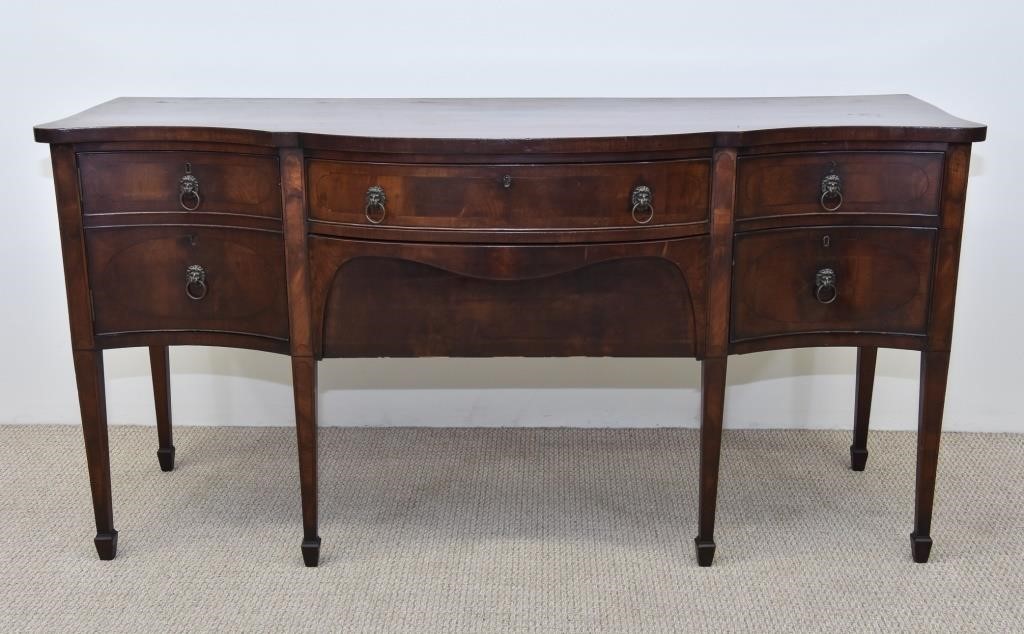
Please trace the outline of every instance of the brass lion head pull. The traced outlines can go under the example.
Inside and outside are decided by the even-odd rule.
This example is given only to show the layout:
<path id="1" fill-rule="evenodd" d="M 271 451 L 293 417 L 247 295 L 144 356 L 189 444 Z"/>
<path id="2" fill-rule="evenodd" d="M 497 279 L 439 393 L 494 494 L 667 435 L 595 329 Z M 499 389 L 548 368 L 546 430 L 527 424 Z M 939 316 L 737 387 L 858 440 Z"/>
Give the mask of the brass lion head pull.
<path id="1" fill-rule="evenodd" d="M 816 272 L 815 279 L 815 296 L 818 301 L 823 304 L 831 304 L 838 298 L 838 291 L 836 285 L 836 276 L 834 270 L 830 268 L 822 268 Z"/>
<path id="2" fill-rule="evenodd" d="M 832 162 L 829 173 L 824 176 L 821 182 L 821 195 L 819 201 L 822 208 L 829 212 L 838 210 L 843 205 L 843 196 L 841 190 L 841 181 L 840 177 L 836 172 L 836 164 Z"/>
<path id="3" fill-rule="evenodd" d="M 179 180 L 179 202 L 182 208 L 188 211 L 194 211 L 199 207 L 201 200 L 199 190 L 199 181 L 197 177 L 192 174 L 192 167 L 190 162 L 185 162 L 185 173 Z"/>
<path id="4" fill-rule="evenodd" d="M 379 224 L 384 221 L 386 214 L 386 209 L 385 205 L 386 199 L 386 195 L 383 188 L 378 185 L 374 185 L 368 188 L 365 197 L 365 215 L 368 221 L 373 224 Z"/>
<path id="5" fill-rule="evenodd" d="M 206 270 L 200 265 L 194 264 L 187 267 L 186 272 L 185 291 L 187 296 L 191 299 L 196 301 L 201 300 L 207 295 L 208 287 L 206 281 Z"/>
<path id="6" fill-rule="evenodd" d="M 651 189 L 645 185 L 639 185 L 632 190 L 631 197 L 631 214 L 634 221 L 638 224 L 648 224 L 653 218 L 654 213 L 653 204 L 653 197 Z"/>

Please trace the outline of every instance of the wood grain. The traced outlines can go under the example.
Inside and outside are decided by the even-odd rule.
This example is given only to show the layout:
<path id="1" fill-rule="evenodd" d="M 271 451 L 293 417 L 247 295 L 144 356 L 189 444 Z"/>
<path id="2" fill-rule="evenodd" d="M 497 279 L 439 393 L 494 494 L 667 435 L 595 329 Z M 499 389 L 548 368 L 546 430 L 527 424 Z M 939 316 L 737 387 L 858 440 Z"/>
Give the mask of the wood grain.
<path id="1" fill-rule="evenodd" d="M 744 157 L 739 160 L 736 210 L 737 218 L 772 217 L 797 215 L 826 214 L 833 224 L 850 215 L 867 214 L 888 214 L 933 216 L 938 214 L 944 155 L 940 152 L 804 152 Z M 840 178 L 842 200 L 827 198 L 825 204 L 830 208 L 838 206 L 833 212 L 823 209 L 821 185 L 823 178 L 832 173 Z"/>
<path id="2" fill-rule="evenodd" d="M 164 345 L 151 345 L 149 348 L 158 438 L 158 445 L 157 456 L 162 471 L 169 471 L 173 470 L 175 455 L 175 449 L 173 444 L 172 413 L 170 391 L 170 373 L 168 347 Z"/>
<path id="3" fill-rule="evenodd" d="M 699 238 L 653 243 L 594 245 L 587 247 L 432 245 L 363 242 L 315 237 L 310 241 L 313 270 L 314 323 L 321 340 L 317 347 L 325 357 L 412 356 L 700 356 L 704 326 L 705 242 Z"/>
<path id="4" fill-rule="evenodd" d="M 172 330 L 237 332 L 283 339 L 288 338 L 288 308 L 282 240 L 280 234 L 258 231 L 187 226 L 183 227 L 135 227 L 123 229 L 90 229 L 86 237 L 90 263 L 90 281 L 95 303 L 95 329 L 100 334 Z M 185 287 L 185 273 L 189 265 L 201 265 L 206 271 L 207 296 L 199 300 L 188 298 Z"/>
<path id="5" fill-rule="evenodd" d="M 857 355 L 854 424 L 853 441 L 850 448 L 851 460 L 851 468 L 856 471 L 863 471 L 868 455 L 867 445 L 877 354 L 877 348 L 866 346 L 858 348 Z"/>
<path id="6" fill-rule="evenodd" d="M 194 151 L 132 151 L 128 152 L 85 152 L 78 155 L 81 178 L 83 212 L 87 214 L 166 212 L 181 212 L 179 181 L 186 173 L 186 164 L 191 175 L 198 179 L 200 200 L 196 203 L 190 198 L 184 202 L 190 207 L 198 205 L 195 211 L 204 213 L 281 218 L 281 201 L 277 158 L 250 154 Z"/>
<path id="7" fill-rule="evenodd" d="M 728 354 L 807 346 L 857 346 L 858 381 L 851 465 L 863 469 L 877 347 L 922 350 L 917 479 L 912 555 L 917 562 L 928 557 L 971 143 L 986 138 L 985 126 L 956 118 L 908 95 L 751 99 L 119 99 L 34 130 L 51 148 L 74 360 L 101 559 L 114 558 L 118 541 L 113 522 L 102 356 L 105 347 L 149 346 L 162 468 L 173 467 L 168 352 L 169 345 L 221 345 L 290 354 L 292 365 L 305 564 L 318 565 L 317 359 L 321 357 L 430 356 L 691 356 L 702 360 L 700 458 L 696 552 L 698 565 L 712 565 Z M 187 162 L 200 182 L 201 203 L 195 211 L 182 210 L 177 187 Z M 648 225 L 630 218 L 631 191 L 641 184 L 652 189 L 654 214 Z M 185 267 L 199 263 L 207 272 L 208 296 L 196 301 L 185 294 Z M 378 225 L 365 218 L 365 193 L 372 184 L 385 188 L 387 213 Z M 820 203 L 822 177 L 832 171 L 841 178 L 841 208 L 827 211 Z M 815 297 L 815 274 L 833 268 L 838 294 L 832 304 Z"/>
<path id="8" fill-rule="evenodd" d="M 899 334 L 925 334 L 928 324 L 928 304 L 936 230 L 913 228 L 823 227 L 810 229 L 786 229 L 740 234 L 736 239 L 733 283 L 732 340 L 737 341 L 788 334 L 812 333 L 869 332 Z M 816 272 L 826 268 L 834 270 L 838 295 L 832 303 L 821 303 L 815 295 Z"/>
<path id="9" fill-rule="evenodd" d="M 386 194 L 385 213 L 380 214 L 380 226 L 419 229 L 500 230 L 556 229 L 561 230 L 624 228 L 643 229 L 706 222 L 708 215 L 708 200 L 710 189 L 710 160 L 692 159 L 681 161 L 555 165 L 492 165 L 486 166 L 355 163 L 315 160 L 308 164 L 310 219 L 351 225 L 372 226 L 366 210 L 365 195 L 370 186 L 381 186 Z M 647 186 L 653 194 L 653 214 L 642 210 L 633 220 L 631 194 L 637 186 Z M 378 208 L 373 208 L 370 218 L 378 221 Z"/>
<path id="10" fill-rule="evenodd" d="M 250 99 L 118 98 L 69 118 L 35 127 L 36 141 L 52 143 L 149 140 L 213 142 L 423 153 L 439 150 L 460 153 L 507 151 L 529 154 L 539 152 L 662 150 L 715 145 L 723 147 L 782 142 L 883 140 L 968 142 L 984 140 L 985 126 L 959 119 L 907 94 L 836 97 L 649 99 Z"/>

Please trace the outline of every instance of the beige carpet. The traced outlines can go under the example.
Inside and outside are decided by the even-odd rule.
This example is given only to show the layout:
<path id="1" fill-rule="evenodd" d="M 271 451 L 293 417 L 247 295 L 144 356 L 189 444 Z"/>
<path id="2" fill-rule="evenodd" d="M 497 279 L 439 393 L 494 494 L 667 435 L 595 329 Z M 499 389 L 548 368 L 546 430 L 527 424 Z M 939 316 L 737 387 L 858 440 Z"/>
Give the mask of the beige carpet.
<path id="1" fill-rule="evenodd" d="M 909 557 L 914 450 L 912 433 L 874 433 L 866 473 L 854 473 L 847 468 L 848 433 L 756 430 L 725 432 L 715 567 L 700 570 L 693 559 L 697 454 L 693 430 L 326 429 L 321 431 L 321 568 L 303 568 L 294 435 L 290 429 L 177 429 L 177 470 L 169 474 L 157 470 L 154 428 L 113 428 L 111 434 L 116 526 L 121 532 L 118 559 L 101 563 L 92 548 L 93 525 L 80 432 L 76 427 L 0 427 L 0 632 L 23 631 L 477 631 L 1000 631 L 1024 629 L 1024 477 L 1024 435 L 947 434 L 944 439 L 930 564 L 916 566 Z"/>

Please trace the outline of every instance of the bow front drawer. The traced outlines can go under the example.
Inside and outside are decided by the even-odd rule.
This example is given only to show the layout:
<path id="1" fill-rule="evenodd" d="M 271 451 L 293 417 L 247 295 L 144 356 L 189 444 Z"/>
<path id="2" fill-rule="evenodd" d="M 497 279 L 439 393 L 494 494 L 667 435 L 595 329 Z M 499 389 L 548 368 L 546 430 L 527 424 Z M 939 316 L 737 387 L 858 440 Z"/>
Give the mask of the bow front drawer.
<path id="1" fill-rule="evenodd" d="M 936 230 L 924 228 L 851 227 L 821 227 L 821 228 L 772 230 L 740 234 L 735 239 L 733 288 L 732 341 L 789 334 L 841 332 L 865 332 L 922 335 L 926 332 L 928 303 Z"/>
<path id="2" fill-rule="evenodd" d="M 855 151 L 851 152 L 818 152 L 766 155 L 741 157 L 738 162 L 736 206 L 736 220 L 777 216 L 827 214 L 829 225 L 849 214 L 893 214 L 934 216 L 938 215 L 944 155 L 940 152 Z"/>
<path id="3" fill-rule="evenodd" d="M 446 165 L 354 163 L 315 159 L 308 161 L 309 203 L 311 219 L 350 226 L 466 230 L 576 230 L 661 228 L 705 222 L 709 216 L 710 160 L 696 159 L 633 163 L 513 165 Z"/>
<path id="4" fill-rule="evenodd" d="M 253 335 L 280 340 L 288 339 L 288 314 L 283 242 L 280 234 L 263 231 L 201 227 L 134 227 L 114 229 L 91 229 L 86 232 L 90 285 L 93 290 L 94 327 L 97 334 L 174 331 L 206 331 Z"/>
<path id="5" fill-rule="evenodd" d="M 211 213 L 281 218 L 281 193 L 278 160 L 276 156 L 198 151 L 127 151 L 123 152 L 82 152 L 78 156 L 83 214 L 176 212 Z"/>

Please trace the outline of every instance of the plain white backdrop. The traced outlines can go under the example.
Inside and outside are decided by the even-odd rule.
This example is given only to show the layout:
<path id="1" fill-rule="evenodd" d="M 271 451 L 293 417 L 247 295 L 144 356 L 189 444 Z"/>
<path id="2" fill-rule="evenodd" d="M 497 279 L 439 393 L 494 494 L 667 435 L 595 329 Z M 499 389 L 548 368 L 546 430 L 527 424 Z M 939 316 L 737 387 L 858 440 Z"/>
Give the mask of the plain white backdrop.
<path id="1" fill-rule="evenodd" d="M 974 147 L 945 423 L 952 430 L 1021 431 L 1022 298 L 1024 221 L 1020 158 L 1024 12 L 1013 2 L 876 1 L 872 2 L 485 2 L 481 1 L 365 2 L 48 2 L 7 4 L 0 27 L 0 187 L 0 423 L 78 423 L 78 417 L 48 147 L 33 143 L 31 126 L 68 115 L 117 96 L 386 97 L 758 96 L 912 93 L 956 115 L 989 124 L 989 140 Z M 693 360 L 527 359 L 330 360 L 320 363 L 321 425 L 696 426 L 699 368 Z M 845 428 L 852 422 L 854 352 L 849 349 L 816 349 L 731 356 L 726 409 L 727 427 Z M 175 424 L 292 425 L 293 417 L 288 357 L 263 353 L 206 348 L 174 348 L 171 353 Z M 875 428 L 916 428 L 918 354 L 904 351 L 880 352 L 872 423 Z M 131 349 L 107 352 L 108 410 L 111 424 L 153 424 L 147 352 Z"/>

